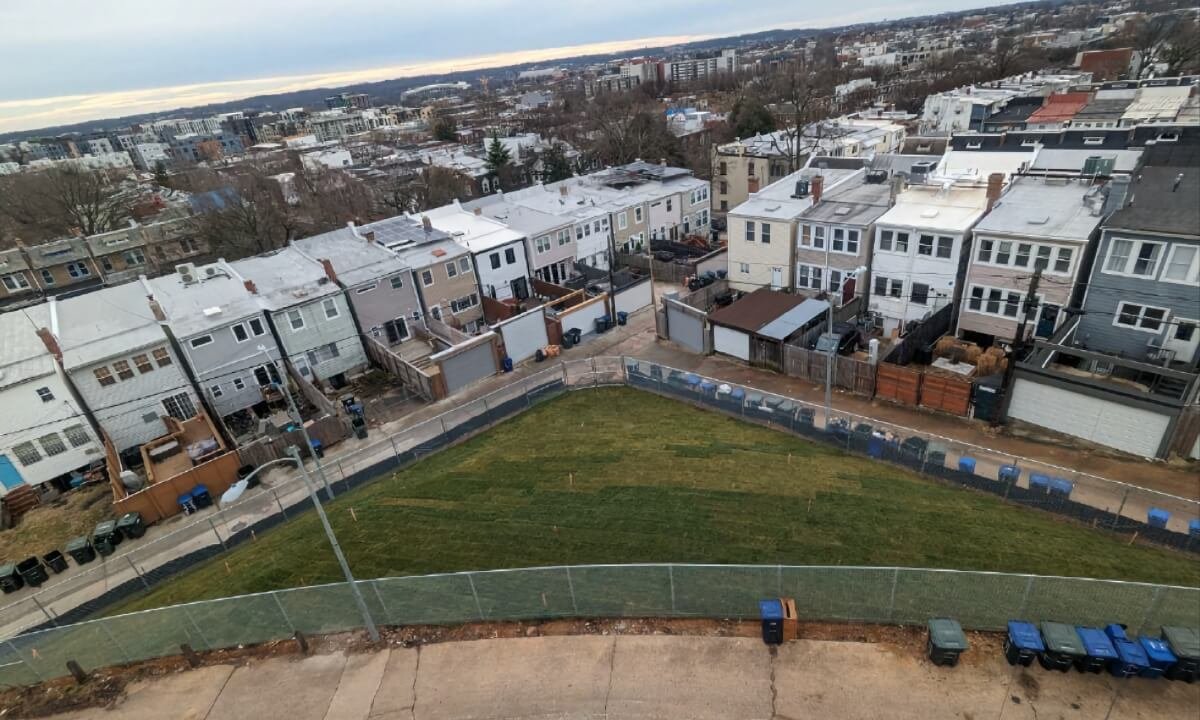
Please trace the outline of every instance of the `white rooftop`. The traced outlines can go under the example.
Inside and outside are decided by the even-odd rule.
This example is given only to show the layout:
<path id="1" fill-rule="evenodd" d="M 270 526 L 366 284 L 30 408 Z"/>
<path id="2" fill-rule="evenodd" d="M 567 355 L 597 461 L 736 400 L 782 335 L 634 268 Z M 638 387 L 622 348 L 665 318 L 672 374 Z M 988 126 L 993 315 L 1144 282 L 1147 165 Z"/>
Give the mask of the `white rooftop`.
<path id="1" fill-rule="evenodd" d="M 948 149 L 935 171 L 936 175 L 949 178 L 986 180 L 988 176 L 994 173 L 1000 173 L 1008 177 L 1012 176 L 1035 161 L 1041 145 L 1030 147 L 1029 152 L 997 152 Z"/>
<path id="2" fill-rule="evenodd" d="M 520 233 L 510 229 L 498 221 L 463 209 L 458 203 L 445 206 L 424 212 L 424 216 L 429 218 L 433 227 L 452 236 L 455 241 L 467 248 L 473 253 L 485 252 L 518 241 L 523 241 L 525 236 Z"/>
<path id="3" fill-rule="evenodd" d="M 755 193 L 751 194 L 749 199 L 730 210 L 730 214 L 749 217 L 788 220 L 795 218 L 813 205 L 811 191 L 803 197 L 794 197 L 797 181 L 806 180 L 811 184 L 812 179 L 819 175 L 823 176 L 823 192 L 827 192 L 853 177 L 862 174 L 863 170 L 805 168 L 790 174 Z"/>
<path id="4" fill-rule="evenodd" d="M 37 328 L 47 326 L 30 310 L 19 310 L 0 314 L 0 389 L 55 373 L 54 360 L 36 333 Z"/>
<path id="5" fill-rule="evenodd" d="M 168 324 L 177 336 L 182 339 L 211 330 L 260 313 L 261 309 L 257 298 L 248 292 L 240 279 L 236 278 L 228 266 L 221 261 L 210 265 L 197 266 L 197 281 L 186 285 L 178 273 L 142 280 L 148 291 L 162 306 L 168 318 Z M 214 274 L 209 276 L 210 267 Z"/>
<path id="6" fill-rule="evenodd" d="M 1099 187 L 1072 180 L 1026 176 L 1016 179 L 987 215 L 975 227 L 975 232 L 991 232 L 1075 242 L 1086 243 L 1103 218 L 1091 208 L 1099 206 L 1103 199 L 1096 196 Z M 1095 202 L 1089 203 L 1084 200 L 1093 198 Z"/>
<path id="7" fill-rule="evenodd" d="M 273 312 L 309 302 L 316 298 L 337 294 L 341 291 L 326 275 L 321 265 L 312 261 L 292 247 L 287 247 L 271 253 L 243 259 L 228 264 L 243 281 L 251 281 L 254 285 L 263 308 Z"/>
<path id="8" fill-rule="evenodd" d="M 87 366 L 118 355 L 127 355 L 134 350 L 167 343 L 166 335 L 150 309 L 148 294 L 142 283 L 135 281 L 94 291 L 87 294 L 53 302 L 53 310 L 56 320 L 53 326 L 63 354 L 64 366 L 67 370 Z"/>
<path id="9" fill-rule="evenodd" d="M 986 206 L 986 188 L 981 185 L 952 185 L 948 183 L 942 186 L 930 185 L 911 186 L 897 196 L 896 205 L 877 220 L 877 224 L 960 232 L 968 230 L 982 215 Z"/>
<path id="10" fill-rule="evenodd" d="M 340 281 L 349 287 L 376 280 L 406 270 L 406 265 L 395 254 L 378 243 L 370 243 L 350 228 L 343 228 L 334 231 L 296 240 L 293 244 L 304 254 L 316 260 L 329 259 Z"/>

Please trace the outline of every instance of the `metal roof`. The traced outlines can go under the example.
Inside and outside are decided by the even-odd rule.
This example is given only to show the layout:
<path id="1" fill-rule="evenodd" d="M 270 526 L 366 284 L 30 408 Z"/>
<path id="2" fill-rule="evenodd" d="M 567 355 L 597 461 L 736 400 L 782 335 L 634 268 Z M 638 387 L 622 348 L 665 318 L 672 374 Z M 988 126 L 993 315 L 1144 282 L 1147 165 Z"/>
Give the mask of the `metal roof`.
<path id="1" fill-rule="evenodd" d="M 374 243 L 367 241 L 348 227 L 334 231 L 296 240 L 293 244 L 304 253 L 316 260 L 329 259 L 340 282 L 350 287 L 377 280 L 406 270 L 405 264 L 396 254 L 379 244 L 378 234 Z"/>
<path id="2" fill-rule="evenodd" d="M 829 307 L 829 302 L 809 298 L 787 311 L 782 315 L 758 329 L 755 334 L 774 340 L 783 341 L 802 328 L 808 323 L 823 314 Z"/>

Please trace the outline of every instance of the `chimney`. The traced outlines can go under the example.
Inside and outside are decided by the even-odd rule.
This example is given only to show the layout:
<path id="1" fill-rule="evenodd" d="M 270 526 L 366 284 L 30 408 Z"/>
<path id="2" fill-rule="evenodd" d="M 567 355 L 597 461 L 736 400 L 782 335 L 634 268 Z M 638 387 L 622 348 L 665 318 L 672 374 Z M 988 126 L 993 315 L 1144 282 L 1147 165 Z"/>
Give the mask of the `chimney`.
<path id="1" fill-rule="evenodd" d="M 430 219 L 426 216 L 422 216 L 422 225 L 424 230 L 426 234 L 432 233 L 432 224 Z"/>
<path id="2" fill-rule="evenodd" d="M 481 216 L 482 212 L 482 211 L 481 207 L 476 206 L 473 210 L 473 214 L 476 216 Z"/>
<path id="3" fill-rule="evenodd" d="M 356 225 L 354 221 L 347 221 L 347 228 L 358 238 L 359 234 L 357 230 Z"/>
<path id="4" fill-rule="evenodd" d="M 328 259 L 322 258 L 320 261 L 326 275 L 330 281 L 336 283 L 337 281 L 337 277 L 331 261 Z"/>
<path id="5" fill-rule="evenodd" d="M 563 198 L 567 196 L 569 191 L 567 185 L 564 184 L 559 187 L 560 194 Z"/>
<path id="6" fill-rule="evenodd" d="M 987 211 L 991 211 L 1003 191 L 1005 175 L 1001 173 L 993 173 L 988 176 L 986 193 L 987 201 Z"/>
<path id="7" fill-rule="evenodd" d="M 815 206 L 820 202 L 823 190 L 823 175 L 815 175 L 811 181 L 810 190 L 812 197 L 812 204 Z"/>
<path id="8" fill-rule="evenodd" d="M 161 305 L 152 295 L 148 295 L 147 297 L 150 309 L 157 322 L 165 322 L 167 318 Z"/>
<path id="9" fill-rule="evenodd" d="M 257 290 L 256 286 L 252 280 L 246 279 L 244 282 L 245 289 L 252 294 L 257 294 Z"/>
<path id="10" fill-rule="evenodd" d="M 365 241 L 369 244 L 374 244 L 376 235 L 374 230 L 370 231 L 366 231 L 363 235 Z"/>
<path id="11" fill-rule="evenodd" d="M 890 192 L 889 206 L 894 206 L 898 195 L 904 192 L 906 188 L 906 181 L 904 176 L 900 175 L 894 175 L 892 178 Z"/>
<path id="12" fill-rule="evenodd" d="M 38 328 L 36 333 L 42 341 L 49 353 L 55 357 L 55 359 L 61 363 L 62 359 L 62 353 L 57 340 L 48 328 Z"/>

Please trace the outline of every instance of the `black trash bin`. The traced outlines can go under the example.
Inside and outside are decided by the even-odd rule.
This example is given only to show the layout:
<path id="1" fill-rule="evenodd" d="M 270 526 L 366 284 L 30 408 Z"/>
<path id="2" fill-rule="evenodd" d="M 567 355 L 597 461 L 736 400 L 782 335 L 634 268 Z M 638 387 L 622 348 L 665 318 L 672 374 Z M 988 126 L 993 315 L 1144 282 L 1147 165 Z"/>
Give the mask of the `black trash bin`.
<path id="1" fill-rule="evenodd" d="M 237 479 L 240 481 L 250 477 L 250 479 L 247 484 L 248 489 L 258 486 L 260 482 L 260 479 L 258 475 L 253 475 L 256 468 L 252 465 L 242 465 L 237 471 Z"/>
<path id="2" fill-rule="evenodd" d="M 202 509 L 213 505 L 213 501 L 210 493 L 206 486 L 202 484 L 198 484 L 192 489 L 191 493 L 192 501 L 197 509 Z"/>
<path id="3" fill-rule="evenodd" d="M 17 570 L 15 564 L 9 563 L 0 566 L 0 591 L 6 594 L 12 593 L 20 589 L 24 586 L 24 582 Z"/>
<path id="4" fill-rule="evenodd" d="M 784 615 L 782 603 L 779 599 L 759 600 L 760 613 L 762 626 L 762 640 L 769 645 L 778 645 L 783 643 L 783 627 Z"/>
<path id="5" fill-rule="evenodd" d="M 116 520 L 106 520 L 98 524 L 93 531 L 92 544 L 95 549 L 100 555 L 107 556 L 112 554 L 120 543 L 122 539 L 121 533 L 116 529 Z"/>
<path id="6" fill-rule="evenodd" d="M 1162 636 L 1178 660 L 1167 672 L 1166 676 L 1173 680 L 1181 680 L 1191 683 L 1200 677 L 1200 632 L 1192 628 L 1177 626 L 1162 626 Z"/>
<path id="7" fill-rule="evenodd" d="M 929 658 L 935 665 L 952 667 L 957 665 L 960 654 L 968 649 L 969 645 L 959 622 L 949 618 L 933 618 L 928 621 L 928 638 L 927 653 Z"/>
<path id="8" fill-rule="evenodd" d="M 1039 662 L 1046 670 L 1058 670 L 1065 673 L 1071 668 L 1073 664 L 1086 658 L 1086 652 L 1077 632 L 1073 626 L 1055 622 L 1042 622 L 1040 628 L 1046 650 L 1039 656 Z"/>
<path id="9" fill-rule="evenodd" d="M 572 344 L 576 345 L 580 344 L 582 337 L 582 329 L 577 327 L 568 330 L 564 334 L 570 336 Z"/>
<path id="10" fill-rule="evenodd" d="M 130 512 L 120 517 L 117 522 L 116 527 L 126 539 L 134 539 L 142 537 L 145 533 L 146 527 L 139 512 Z"/>
<path id="11" fill-rule="evenodd" d="M 63 553 L 58 550 L 53 550 L 43 555 L 42 559 L 47 567 L 56 574 L 62 573 L 68 569 L 68 563 Z"/>
<path id="12" fill-rule="evenodd" d="M 94 560 L 96 556 L 95 550 L 87 536 L 80 536 L 68 542 L 65 547 L 66 553 L 72 557 L 77 565 L 84 565 Z"/>
<path id="13" fill-rule="evenodd" d="M 625 326 L 627 323 L 628 313 L 624 311 L 618 311 L 616 315 L 617 317 L 617 324 L 620 326 Z"/>
<path id="14" fill-rule="evenodd" d="M 355 415 L 351 420 L 352 429 L 357 439 L 366 439 L 368 436 L 368 430 L 365 418 L 360 415 Z"/>
<path id="15" fill-rule="evenodd" d="M 31 587 L 39 587 L 48 579 L 49 575 L 38 556 L 30 556 L 16 565 L 16 569 L 25 583 Z"/>

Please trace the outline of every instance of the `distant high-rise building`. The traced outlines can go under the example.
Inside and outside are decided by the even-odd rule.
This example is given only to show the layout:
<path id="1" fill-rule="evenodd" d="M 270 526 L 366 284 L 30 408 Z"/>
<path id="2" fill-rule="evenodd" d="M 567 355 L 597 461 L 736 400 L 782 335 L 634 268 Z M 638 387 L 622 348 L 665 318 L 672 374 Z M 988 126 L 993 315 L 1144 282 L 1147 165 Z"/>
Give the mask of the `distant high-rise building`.
<path id="1" fill-rule="evenodd" d="M 342 93 L 325 98 L 325 104 L 328 109 L 366 109 L 370 107 L 370 100 L 368 95 L 363 93 L 351 94 L 353 93 Z"/>

